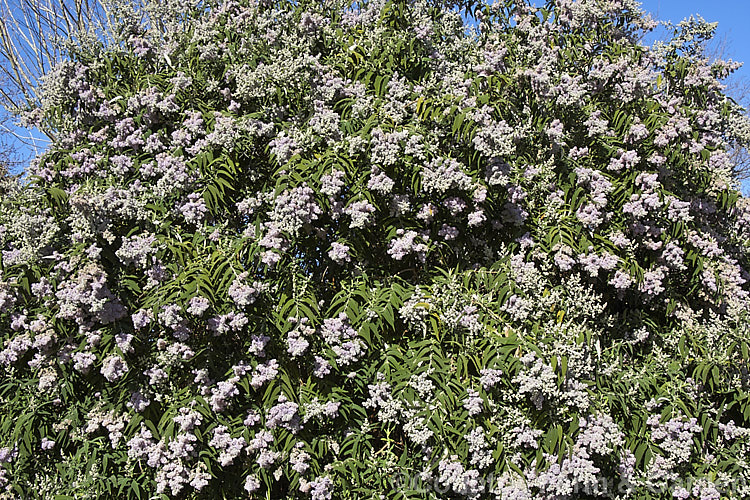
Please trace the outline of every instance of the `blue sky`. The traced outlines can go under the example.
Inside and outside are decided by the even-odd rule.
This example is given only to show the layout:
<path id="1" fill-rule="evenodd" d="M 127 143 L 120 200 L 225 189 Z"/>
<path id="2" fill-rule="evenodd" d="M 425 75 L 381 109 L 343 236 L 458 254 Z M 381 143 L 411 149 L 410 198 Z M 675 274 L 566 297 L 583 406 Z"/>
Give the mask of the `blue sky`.
<path id="1" fill-rule="evenodd" d="M 695 14 L 701 15 L 706 21 L 719 23 L 716 33 L 716 39 L 726 39 L 726 57 L 746 63 L 735 75 L 740 78 L 750 79 L 750 30 L 747 25 L 750 18 L 750 0 L 714 0 L 710 1 L 686 0 L 640 0 L 644 10 L 652 14 L 655 19 L 677 23 L 683 19 Z"/>
<path id="2" fill-rule="evenodd" d="M 725 41 L 725 53 L 723 57 L 746 63 L 731 78 L 750 80 L 750 30 L 747 25 L 750 18 L 750 0 L 715 0 L 709 1 L 687 0 L 641 0 L 642 8 L 653 15 L 656 20 L 678 22 L 694 14 L 700 14 L 706 21 L 718 23 L 715 39 Z M 745 195 L 750 195 L 750 178 L 742 183 L 742 190 Z"/>

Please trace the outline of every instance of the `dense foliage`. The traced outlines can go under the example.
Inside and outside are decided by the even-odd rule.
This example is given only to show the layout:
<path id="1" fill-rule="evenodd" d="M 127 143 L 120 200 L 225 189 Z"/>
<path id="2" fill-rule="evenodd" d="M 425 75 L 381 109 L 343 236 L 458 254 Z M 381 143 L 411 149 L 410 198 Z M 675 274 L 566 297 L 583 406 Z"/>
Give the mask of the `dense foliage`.
<path id="1" fill-rule="evenodd" d="M 747 498 L 750 494 L 750 398 L 748 383 L 750 204 L 737 191 L 725 145 L 750 138 L 742 110 L 723 94 L 720 82 L 736 65 L 706 62 L 695 48 L 712 31 L 701 23 L 680 24 L 672 42 L 648 49 L 637 41 L 654 25 L 631 0 L 554 0 L 541 9 L 516 0 L 460 5 L 424 0 L 337 2 L 223 0 L 193 4 L 156 2 L 134 16 L 120 11 L 118 40 L 106 44 L 89 35 L 45 79 L 26 121 L 55 132 L 56 141 L 27 171 L 27 183 L 3 180 L 0 218 L 0 498 L 342 498 Z"/>

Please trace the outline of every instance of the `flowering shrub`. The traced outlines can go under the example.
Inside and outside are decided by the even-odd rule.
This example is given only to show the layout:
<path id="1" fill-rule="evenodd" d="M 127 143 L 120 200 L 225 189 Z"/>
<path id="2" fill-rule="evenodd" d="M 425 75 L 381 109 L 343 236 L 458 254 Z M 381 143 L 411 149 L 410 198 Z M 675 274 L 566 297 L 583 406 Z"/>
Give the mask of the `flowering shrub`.
<path id="1" fill-rule="evenodd" d="M 750 496 L 750 391 L 748 378 L 750 203 L 739 195 L 726 149 L 748 125 L 719 82 L 736 64 L 700 60 L 692 44 L 707 26 L 685 23 L 670 43 L 648 49 L 637 40 L 654 25 L 631 0 L 556 0 L 539 9 L 521 0 L 493 4 L 379 0 L 357 3 L 223 0 L 193 4 L 156 2 L 135 17 L 121 17 L 119 43 L 80 45 L 46 76 L 27 120 L 57 132 L 55 144 L 28 168 L 26 185 L 4 180 L 0 210 L 0 483 L 4 497 L 79 498 L 709 498 Z"/>

